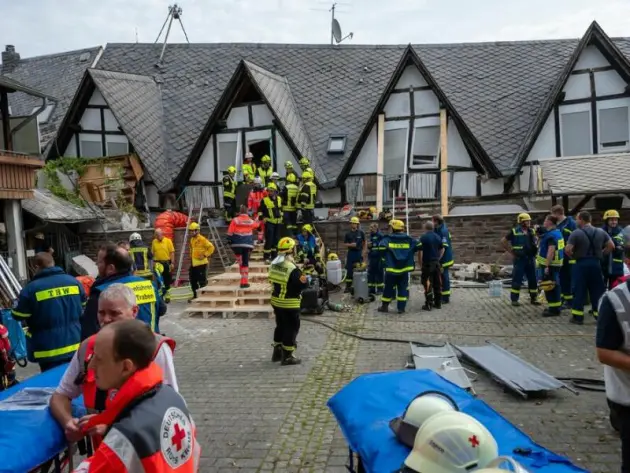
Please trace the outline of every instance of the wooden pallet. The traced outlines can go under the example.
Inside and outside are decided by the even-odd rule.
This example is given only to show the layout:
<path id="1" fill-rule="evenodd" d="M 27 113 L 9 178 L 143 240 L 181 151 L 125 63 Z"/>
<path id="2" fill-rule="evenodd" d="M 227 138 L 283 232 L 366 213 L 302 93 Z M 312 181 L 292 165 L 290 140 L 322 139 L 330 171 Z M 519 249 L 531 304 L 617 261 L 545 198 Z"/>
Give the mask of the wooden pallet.
<path id="1" fill-rule="evenodd" d="M 204 318 L 210 318 L 215 316 L 219 316 L 224 319 L 231 318 L 242 317 L 244 316 L 248 318 L 265 317 L 270 319 L 275 317 L 271 305 L 252 305 L 250 306 L 243 306 L 232 308 L 217 307 L 213 308 L 207 307 L 196 307 L 192 306 L 185 309 L 185 312 L 191 314 L 200 314 Z"/>
<path id="2" fill-rule="evenodd" d="M 227 286 L 235 284 L 238 288 L 238 284 L 240 281 L 240 273 L 227 272 L 209 277 L 210 281 L 220 283 Z M 265 272 L 262 273 L 250 273 L 249 278 L 250 284 L 253 282 L 268 282 L 268 274 Z"/>
<path id="3" fill-rule="evenodd" d="M 249 274 L 258 273 L 268 273 L 269 265 L 259 262 L 251 262 L 249 265 Z M 239 267 L 237 263 L 229 267 L 228 272 L 233 273 L 239 273 Z"/>
<path id="4" fill-rule="evenodd" d="M 208 307 L 212 308 L 217 307 L 236 307 L 257 306 L 270 304 L 271 294 L 241 294 L 237 297 L 218 297 L 208 293 L 207 293 L 191 301 L 192 306 L 197 307 Z"/>
<path id="5" fill-rule="evenodd" d="M 202 294 L 206 294 L 210 293 L 213 296 L 220 297 L 224 296 L 233 298 L 238 296 L 241 289 L 238 285 L 234 286 L 235 285 L 209 285 L 202 288 L 198 289 L 198 293 Z"/>

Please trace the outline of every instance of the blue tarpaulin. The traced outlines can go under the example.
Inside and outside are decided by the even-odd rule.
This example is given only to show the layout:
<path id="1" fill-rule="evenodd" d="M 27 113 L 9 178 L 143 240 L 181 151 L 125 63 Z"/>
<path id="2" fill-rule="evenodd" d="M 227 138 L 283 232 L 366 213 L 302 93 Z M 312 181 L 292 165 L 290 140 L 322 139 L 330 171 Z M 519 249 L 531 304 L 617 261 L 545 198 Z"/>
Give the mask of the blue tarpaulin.
<path id="1" fill-rule="evenodd" d="M 464 390 L 446 380 L 430 370 L 407 370 L 395 372 L 364 375 L 357 378 L 344 387 L 328 401 L 328 405 L 335 416 L 351 449 L 359 455 L 367 472 L 372 473 L 390 473 L 400 468 L 409 453 L 409 449 L 397 440 L 389 425 L 390 420 L 403 414 L 408 404 L 418 395 L 426 391 L 439 391 L 448 395 L 458 404 L 460 410 L 479 420 L 492 434 L 498 443 L 500 455 L 511 456 L 532 473 L 586 473 L 587 471 L 573 465 L 568 459 L 558 456 L 536 444 L 526 435 L 481 400 L 474 397 Z M 531 449 L 533 454 L 528 457 L 513 454 L 515 448 Z"/>
<path id="2" fill-rule="evenodd" d="M 48 408 L 42 409 L 25 408 L 16 410 L 0 410 L 0 473 L 8 473 L 27 472 L 52 458 L 63 451 L 67 445 L 62 428 L 58 424 L 51 415 Z M 65 371 L 67 364 L 46 372 L 32 377 L 9 389 L 0 393 L 0 401 L 4 401 L 28 388 L 56 388 Z M 82 396 L 73 402 L 73 410 L 77 416 L 84 412 Z"/>

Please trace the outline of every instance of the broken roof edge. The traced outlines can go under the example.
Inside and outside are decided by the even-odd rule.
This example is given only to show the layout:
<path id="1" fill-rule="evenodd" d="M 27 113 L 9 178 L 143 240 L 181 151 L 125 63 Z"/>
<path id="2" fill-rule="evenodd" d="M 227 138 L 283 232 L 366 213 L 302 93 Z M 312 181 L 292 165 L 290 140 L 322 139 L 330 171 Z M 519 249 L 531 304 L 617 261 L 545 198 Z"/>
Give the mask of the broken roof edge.
<path id="1" fill-rule="evenodd" d="M 20 92 L 36 97 L 53 101 L 54 102 L 58 102 L 60 100 L 39 90 L 26 85 L 9 77 L 5 75 L 0 74 L 0 89 L 6 89 L 8 93 Z"/>

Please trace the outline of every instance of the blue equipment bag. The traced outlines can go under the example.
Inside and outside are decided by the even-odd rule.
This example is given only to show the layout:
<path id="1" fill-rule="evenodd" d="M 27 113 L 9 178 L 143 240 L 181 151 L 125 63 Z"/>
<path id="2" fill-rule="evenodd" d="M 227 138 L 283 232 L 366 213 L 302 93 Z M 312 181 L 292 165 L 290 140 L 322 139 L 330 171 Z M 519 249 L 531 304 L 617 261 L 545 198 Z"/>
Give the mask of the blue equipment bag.
<path id="1" fill-rule="evenodd" d="M 5 309 L 1 311 L 1 323 L 7 328 L 9 335 L 9 340 L 11 344 L 11 351 L 9 355 L 15 359 L 19 366 L 25 367 L 27 363 L 27 356 L 26 337 L 21 323 L 12 317 L 10 309 Z"/>

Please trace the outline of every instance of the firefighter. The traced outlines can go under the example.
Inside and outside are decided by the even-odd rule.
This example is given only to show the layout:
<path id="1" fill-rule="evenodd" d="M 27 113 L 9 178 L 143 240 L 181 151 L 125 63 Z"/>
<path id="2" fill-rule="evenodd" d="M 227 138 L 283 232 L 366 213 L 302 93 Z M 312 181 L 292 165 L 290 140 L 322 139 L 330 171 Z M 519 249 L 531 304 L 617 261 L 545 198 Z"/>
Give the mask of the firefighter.
<path id="1" fill-rule="evenodd" d="M 194 298 L 197 298 L 197 290 L 205 286 L 207 282 L 207 268 L 209 263 L 209 259 L 215 251 L 214 245 L 208 240 L 200 234 L 200 227 L 198 223 L 192 221 L 188 228 L 191 233 L 190 245 L 191 265 L 189 271 L 189 278 Z"/>
<path id="2" fill-rule="evenodd" d="M 246 288 L 251 287 L 248 280 L 249 274 L 249 257 L 254 245 L 253 231 L 259 228 L 260 224 L 258 220 L 250 217 L 245 206 L 241 206 L 239 215 L 234 218 L 228 228 L 226 236 L 229 243 L 230 244 L 238 262 L 240 274 L 240 288 Z"/>
<path id="3" fill-rule="evenodd" d="M 306 265 L 312 266 L 314 270 L 316 270 L 318 274 L 323 274 L 324 271 L 319 248 L 312 225 L 308 224 L 303 225 L 300 233 L 297 238 L 299 247 L 298 248 L 298 255 L 300 262 Z"/>
<path id="4" fill-rule="evenodd" d="M 377 222 L 370 224 L 370 231 L 367 242 L 368 256 L 368 284 L 370 294 L 382 294 L 384 286 L 383 253 L 380 245 L 383 235 L 379 230 Z"/>
<path id="5" fill-rule="evenodd" d="M 352 217 L 350 220 L 351 230 L 347 232 L 344 238 L 344 245 L 348 248 L 346 259 L 346 285 L 345 292 L 347 293 L 351 292 L 353 281 L 353 274 L 355 266 L 360 266 L 363 262 L 363 254 L 366 244 L 366 237 L 364 232 L 360 228 L 360 221 L 358 217 Z"/>
<path id="6" fill-rule="evenodd" d="M 317 189 L 316 185 L 312 182 L 313 176 L 311 172 L 304 172 L 302 176 L 303 183 L 299 190 L 297 203 L 302 215 L 302 222 L 308 224 L 312 224 L 314 220 L 314 212 Z"/>
<path id="7" fill-rule="evenodd" d="M 236 180 L 235 182 L 236 168 L 233 166 L 228 166 L 227 171 L 222 180 L 223 188 L 223 198 L 225 214 L 225 219 L 228 224 L 234 216 L 236 211 L 235 203 L 236 191 Z"/>
<path id="8" fill-rule="evenodd" d="M 298 180 L 298 176 L 294 169 L 293 164 L 291 161 L 286 161 L 284 165 L 285 169 L 286 180 L 288 183 L 289 179 L 289 175 L 293 175 L 295 179 L 294 180 L 293 182 L 297 184 Z"/>
<path id="9" fill-rule="evenodd" d="M 130 245 L 129 253 L 133 260 L 134 264 L 134 275 L 148 279 L 152 279 L 153 254 L 149 248 L 142 239 L 142 237 L 139 233 L 135 232 L 130 235 L 129 241 Z"/>
<path id="10" fill-rule="evenodd" d="M 379 312 L 387 313 L 389 304 L 396 297 L 398 313 L 400 314 L 404 313 L 408 299 L 409 274 L 414 270 L 415 266 L 414 258 L 415 254 L 420 248 L 420 242 L 415 240 L 405 233 L 405 224 L 400 220 L 393 219 L 388 223 L 393 232 L 384 236 L 380 244 L 380 248 L 382 248 L 385 268 L 385 283 L 383 293 L 381 299 L 381 305 L 378 309 Z"/>
<path id="11" fill-rule="evenodd" d="M 561 295 L 564 306 L 570 310 L 573 298 L 572 283 L 572 268 L 576 261 L 569 257 L 565 251 L 564 256 L 563 265 L 559 275 L 560 283 Z M 573 217 L 569 216 L 565 216 L 565 211 L 562 205 L 556 205 L 551 208 L 551 214 L 558 219 L 557 229 L 562 233 L 565 247 L 572 232 L 577 229 L 577 225 Z"/>
<path id="12" fill-rule="evenodd" d="M 434 215 L 432 219 L 435 231 L 442 239 L 444 251 L 440 261 L 441 269 L 442 294 L 441 299 L 443 304 L 448 304 L 450 301 L 451 292 L 450 279 L 450 274 L 449 272 L 454 263 L 454 256 L 452 246 L 452 240 L 451 235 L 441 215 Z"/>
<path id="13" fill-rule="evenodd" d="M 609 254 L 604 256 L 602 263 L 602 268 L 607 288 L 611 289 L 615 280 L 624 276 L 624 247 L 625 241 L 621 226 L 619 226 L 619 214 L 617 210 L 607 210 L 604 214 L 603 218 L 604 224 L 602 228 L 611 238 L 616 248 Z"/>
<path id="14" fill-rule="evenodd" d="M 548 306 L 543 312 L 543 317 L 560 316 L 562 303 L 561 301 L 560 274 L 564 259 L 564 239 L 561 232 L 557 228 L 558 218 L 552 215 L 548 215 L 545 219 L 544 224 L 545 231 L 540 240 L 538 254 L 536 258 L 540 288 L 544 291 Z"/>
<path id="15" fill-rule="evenodd" d="M 527 277 L 530 300 L 533 305 L 541 305 L 537 300 L 537 285 L 535 265 L 536 245 L 536 240 L 534 231 L 531 227 L 531 218 L 529 214 L 525 213 L 520 213 L 517 218 L 517 225 L 501 240 L 506 250 L 513 255 L 513 267 L 511 291 L 511 300 L 513 306 L 520 306 L 519 297 L 523 277 Z"/>
<path id="16" fill-rule="evenodd" d="M 297 345 L 296 341 L 300 326 L 301 292 L 308 287 L 308 279 L 301 272 L 295 263 L 294 258 L 296 244 L 294 239 L 289 237 L 283 237 L 278 244 L 278 256 L 273 260 L 269 270 L 269 280 L 272 286 L 271 304 L 274 310 L 276 325 L 273 338 L 273 347 L 272 362 L 280 361 L 282 365 L 296 365 L 302 362 L 295 355 Z"/>
<path id="17" fill-rule="evenodd" d="M 299 165 L 303 172 L 310 170 L 310 162 L 308 158 L 304 157 L 302 157 L 299 161 Z"/>
<path id="18" fill-rule="evenodd" d="M 250 192 L 248 197 L 247 208 L 249 212 L 251 217 L 257 220 L 258 219 L 260 206 L 264 196 L 264 190 L 261 177 L 256 177 L 254 180 L 254 186 Z"/>
<path id="19" fill-rule="evenodd" d="M 261 165 L 257 171 L 257 177 L 260 177 L 262 181 L 262 186 L 265 187 L 271 182 L 270 179 L 273 173 L 273 170 L 271 166 L 271 159 L 269 155 L 264 155 L 261 159 Z"/>
<path id="20" fill-rule="evenodd" d="M 51 253 L 41 252 L 36 255 L 34 260 L 37 272 L 31 281 L 21 290 L 15 308 L 11 311 L 14 318 L 21 321 L 28 327 L 27 344 L 29 361 L 37 362 L 43 372 L 68 362 L 78 348 L 81 341 L 81 318 L 86 297 L 83 287 L 75 278 L 67 274 L 60 268 L 55 266 Z"/>
<path id="21" fill-rule="evenodd" d="M 245 161 L 242 166 L 243 179 L 245 183 L 247 183 L 254 179 L 255 176 L 257 176 L 257 168 L 253 161 L 253 154 L 250 152 L 246 152 L 244 159 Z"/>
<path id="22" fill-rule="evenodd" d="M 435 308 L 440 309 L 443 301 L 442 272 L 441 262 L 447 247 L 445 240 L 436 230 L 432 221 L 424 223 L 426 232 L 419 240 L 419 248 L 420 254 L 418 258 L 421 265 L 421 282 L 425 292 L 425 303 L 421 309 L 429 311 Z"/>
<path id="23" fill-rule="evenodd" d="M 261 217 L 264 222 L 264 260 L 267 264 L 277 255 L 277 246 L 280 235 L 280 225 L 282 222 L 282 201 L 278 194 L 278 190 L 275 184 L 269 183 L 267 190 L 268 196 L 263 198 L 261 208 Z"/>
<path id="24" fill-rule="evenodd" d="M 283 204 L 282 210 L 283 212 L 283 221 L 287 232 L 297 238 L 298 229 L 297 222 L 297 201 L 299 189 L 296 183 L 296 179 L 295 174 L 287 174 L 287 181 L 281 195 L 281 200 Z"/>

